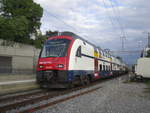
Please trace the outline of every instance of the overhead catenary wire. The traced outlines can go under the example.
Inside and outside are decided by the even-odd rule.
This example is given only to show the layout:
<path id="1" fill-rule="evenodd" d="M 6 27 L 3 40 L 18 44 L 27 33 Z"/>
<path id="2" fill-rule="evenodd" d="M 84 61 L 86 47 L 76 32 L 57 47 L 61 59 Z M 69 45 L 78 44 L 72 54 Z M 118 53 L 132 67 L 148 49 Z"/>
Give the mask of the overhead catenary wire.
<path id="1" fill-rule="evenodd" d="M 76 30 L 74 31 L 79 32 L 77 29 L 72 26 L 68 24 L 63 20 L 58 17 L 45 9 L 44 9 L 47 13 L 47 14 L 56 19 L 59 21 L 60 21 L 65 25 L 72 29 L 72 30 Z"/>
<path id="2" fill-rule="evenodd" d="M 110 1 L 110 4 L 112 9 L 112 13 L 114 15 L 114 19 L 112 19 L 112 17 L 109 15 L 109 13 L 107 12 L 107 15 L 112 25 L 112 27 L 114 27 L 115 28 L 114 23 L 115 23 L 114 20 L 118 23 L 118 27 L 120 29 L 121 36 L 119 36 L 121 39 L 122 42 L 121 44 L 122 45 L 122 50 L 124 50 L 124 47 L 126 47 L 124 46 L 125 44 L 124 44 L 125 43 L 125 39 L 126 39 L 126 34 L 123 26 L 122 23 L 120 22 L 120 12 L 119 9 L 117 11 L 114 9 L 114 6 L 111 0 L 109 0 Z M 109 9 L 107 8 L 107 5 L 106 3 L 105 0 L 102 0 L 103 4 L 104 4 L 105 9 Z M 117 14 L 117 11 L 118 11 L 118 14 Z M 116 29 L 115 32 L 116 32 Z M 117 7 L 118 8 L 118 7 Z M 118 15 L 118 16 L 117 15 Z"/>
<path id="3" fill-rule="evenodd" d="M 112 1 L 110 0 L 108 1 L 110 1 L 110 5 L 111 5 L 114 16 L 114 17 L 120 28 L 121 34 L 122 34 L 120 38 L 121 38 L 122 44 L 122 49 L 123 51 L 125 47 L 125 43 L 126 35 L 128 33 L 125 32 L 124 27 L 120 21 L 121 19 L 119 8 L 114 6 Z M 117 2 L 118 1 L 115 2 L 117 6 L 119 6 Z M 115 8 L 116 8 L 116 9 L 115 10 Z"/>
<path id="4" fill-rule="evenodd" d="M 128 54 L 133 53 L 133 54 L 136 53 L 141 53 L 143 51 L 141 50 L 121 50 L 119 51 L 109 51 L 112 53 L 130 53 Z"/>
<path id="5" fill-rule="evenodd" d="M 74 27 L 68 24 L 63 20 L 50 12 L 45 9 L 44 9 L 50 16 L 56 18 L 57 20 L 62 22 L 62 23 L 70 28 L 75 31 L 79 33 L 82 33 L 79 31 Z M 84 37 L 89 38 L 89 37 L 84 35 Z"/>
<path id="6" fill-rule="evenodd" d="M 115 25 L 113 21 L 113 20 L 108 12 L 109 11 L 106 11 L 106 13 L 107 17 L 110 22 L 112 26 L 112 29 L 115 29 Z M 106 10 L 107 10 L 107 4 L 106 6 L 105 0 L 102 0 L 104 6 Z M 118 34 L 116 30 L 114 31 Z M 118 38 L 118 35 L 117 36 Z"/>
<path id="7" fill-rule="evenodd" d="M 122 36 L 125 37 L 126 37 L 125 31 L 123 26 L 121 22 L 120 23 L 121 17 L 120 16 L 120 12 L 118 8 L 118 7 L 115 7 L 112 2 L 113 1 L 109 0 L 110 2 L 110 6 L 111 4 L 112 9 L 115 19 L 117 22 L 119 26 L 122 33 Z M 114 9 L 116 8 L 117 10 Z M 117 11 L 118 11 L 118 12 L 117 13 Z"/>

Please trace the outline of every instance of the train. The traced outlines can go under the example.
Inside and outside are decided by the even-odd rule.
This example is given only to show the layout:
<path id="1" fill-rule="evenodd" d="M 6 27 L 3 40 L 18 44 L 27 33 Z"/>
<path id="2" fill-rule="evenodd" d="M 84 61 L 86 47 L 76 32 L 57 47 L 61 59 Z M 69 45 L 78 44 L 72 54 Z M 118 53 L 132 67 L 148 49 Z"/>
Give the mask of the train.
<path id="1" fill-rule="evenodd" d="M 36 79 L 38 84 L 43 88 L 71 88 L 77 85 L 84 85 L 88 84 L 92 81 L 94 81 L 102 78 L 106 78 L 123 74 L 127 72 L 127 68 L 125 64 L 121 60 L 114 56 L 110 54 L 110 52 L 106 50 L 104 50 L 100 48 L 79 36 L 71 32 L 62 32 L 58 34 L 56 34 L 48 38 L 44 44 L 42 49 L 41 50 L 38 61 L 36 71 Z"/>
<path id="2" fill-rule="evenodd" d="M 140 78 L 141 79 L 146 78 L 150 78 L 150 68 L 149 70 L 150 64 L 150 58 L 144 57 L 143 58 L 139 58 L 137 61 L 137 65 L 135 65 L 135 72 L 136 78 Z"/>

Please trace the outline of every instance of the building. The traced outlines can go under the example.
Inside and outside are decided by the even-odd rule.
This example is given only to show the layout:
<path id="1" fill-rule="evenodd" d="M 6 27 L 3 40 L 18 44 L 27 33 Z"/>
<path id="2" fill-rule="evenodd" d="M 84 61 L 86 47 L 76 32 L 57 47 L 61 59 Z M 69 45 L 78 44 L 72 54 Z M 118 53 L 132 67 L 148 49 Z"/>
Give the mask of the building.
<path id="1" fill-rule="evenodd" d="M 4 46 L 2 45 L 3 41 L 4 40 L 0 40 L 0 74 L 3 73 L 21 74 L 27 74 L 31 73 L 30 74 L 35 72 L 36 65 L 37 61 L 40 51 L 40 49 L 36 49 L 36 48 L 30 45 L 28 45 L 16 43 L 10 46 Z"/>

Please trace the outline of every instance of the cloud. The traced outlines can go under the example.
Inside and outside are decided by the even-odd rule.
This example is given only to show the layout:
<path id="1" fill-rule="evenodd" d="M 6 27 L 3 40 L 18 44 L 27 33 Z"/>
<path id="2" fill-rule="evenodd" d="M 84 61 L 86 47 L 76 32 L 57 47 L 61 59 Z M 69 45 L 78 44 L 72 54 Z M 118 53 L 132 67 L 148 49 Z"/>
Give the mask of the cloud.
<path id="1" fill-rule="evenodd" d="M 44 9 L 44 14 L 41 22 L 42 22 L 41 30 L 44 32 L 47 30 L 69 31 L 76 33 L 84 38 L 97 45 L 102 47 L 103 48 L 109 48 L 115 50 L 121 49 L 121 43 L 120 36 L 122 36 L 123 35 L 122 30 L 123 29 L 127 37 L 126 38 L 125 44 L 126 50 L 138 49 L 142 49 L 141 48 L 137 48 L 138 42 L 141 40 L 143 43 L 142 47 L 146 46 L 146 39 L 142 38 L 143 37 L 147 37 L 141 32 L 145 31 L 149 31 L 150 29 L 150 13 L 149 15 L 150 6 L 149 8 L 150 1 L 142 0 L 125 0 L 121 1 L 117 0 L 33 0 L 36 2 L 40 4 Z"/>

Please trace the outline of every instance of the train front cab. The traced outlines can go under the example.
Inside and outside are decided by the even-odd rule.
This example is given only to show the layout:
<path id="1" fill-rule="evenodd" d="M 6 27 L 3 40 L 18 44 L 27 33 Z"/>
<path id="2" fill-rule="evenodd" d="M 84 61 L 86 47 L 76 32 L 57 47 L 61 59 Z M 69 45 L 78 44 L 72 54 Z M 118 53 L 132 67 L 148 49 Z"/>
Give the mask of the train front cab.
<path id="1" fill-rule="evenodd" d="M 38 60 L 36 76 L 37 81 L 40 85 L 41 87 L 50 88 L 63 88 L 68 87 L 69 75 L 68 77 L 69 73 L 68 69 L 69 61 L 70 49 L 74 41 L 71 37 L 67 36 L 55 36 L 57 37 L 52 37 L 48 40 L 45 43 L 43 49 L 42 49 Z"/>

